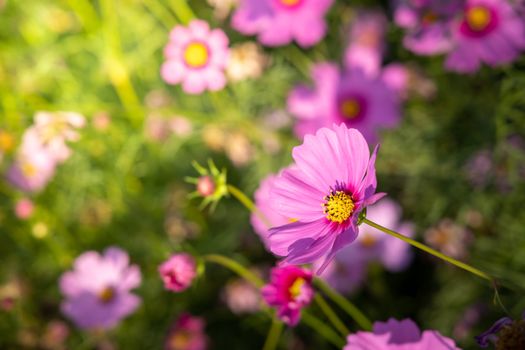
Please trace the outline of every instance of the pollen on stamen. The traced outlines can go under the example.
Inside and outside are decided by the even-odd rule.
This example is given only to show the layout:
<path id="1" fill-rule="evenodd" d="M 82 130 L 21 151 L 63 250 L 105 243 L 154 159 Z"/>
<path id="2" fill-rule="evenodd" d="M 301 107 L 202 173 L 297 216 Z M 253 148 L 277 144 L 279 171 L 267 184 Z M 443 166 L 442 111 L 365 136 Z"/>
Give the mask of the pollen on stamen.
<path id="1" fill-rule="evenodd" d="M 353 212 L 355 206 L 351 196 L 344 191 L 334 191 L 332 190 L 329 195 L 324 198 L 326 202 L 322 204 L 327 219 L 333 222 L 341 224 L 346 221 L 350 217 Z"/>

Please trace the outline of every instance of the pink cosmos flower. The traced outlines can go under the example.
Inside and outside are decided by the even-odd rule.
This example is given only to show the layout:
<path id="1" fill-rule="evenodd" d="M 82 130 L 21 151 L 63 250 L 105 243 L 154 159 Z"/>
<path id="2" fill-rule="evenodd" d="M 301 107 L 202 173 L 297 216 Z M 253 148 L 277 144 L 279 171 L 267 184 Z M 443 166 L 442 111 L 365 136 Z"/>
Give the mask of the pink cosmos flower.
<path id="1" fill-rule="evenodd" d="M 176 292 L 180 292 L 186 290 L 191 284 L 196 275 L 196 265 L 195 260 L 191 255 L 184 253 L 173 255 L 166 261 L 160 265 L 158 269 L 161 277 L 164 282 L 164 285 L 166 289 Z"/>
<path id="2" fill-rule="evenodd" d="M 409 245 L 398 239 L 369 226 L 364 225 L 354 243 L 347 246 L 337 253 L 335 258 L 321 275 L 333 287 L 344 294 L 352 291 L 362 283 L 366 274 L 368 264 L 378 260 L 388 271 L 397 272 L 404 270 L 410 262 L 413 255 Z M 412 223 L 401 222 L 401 207 L 392 200 L 386 198 L 367 208 L 367 218 L 384 226 L 388 227 L 409 237 L 413 236 L 414 232 Z"/>
<path id="3" fill-rule="evenodd" d="M 330 262 L 338 251 L 355 240 L 358 234 L 357 220 L 363 209 L 383 197 L 384 193 L 375 193 L 377 184 L 375 170 L 375 160 L 378 147 L 370 154 L 369 146 L 360 132 L 355 129 L 348 129 L 344 123 L 331 129 L 322 128 L 314 135 L 306 135 L 303 144 L 293 149 L 292 155 L 295 161 L 295 167 L 284 170 L 275 182 L 272 198 L 281 214 L 297 221 L 284 225 L 275 227 L 270 230 L 269 240 L 270 250 L 275 254 L 284 258 L 284 262 L 291 264 L 301 264 L 310 263 L 324 258 L 318 273 Z"/>
<path id="4" fill-rule="evenodd" d="M 463 0 L 424 0 L 420 1 L 408 0 L 397 1 L 394 16 L 394 20 L 397 25 L 407 29 L 403 42 L 405 47 L 415 53 L 422 55 L 432 55 L 446 52 L 450 50 L 452 46 L 452 39 L 450 31 L 450 24 L 454 17 L 461 9 Z"/>
<path id="5" fill-rule="evenodd" d="M 341 73 L 335 64 L 329 63 L 322 63 L 314 66 L 312 70 L 312 78 L 315 84 L 314 88 L 300 85 L 294 88 L 288 98 L 288 111 L 298 119 L 294 131 L 300 137 L 313 133 L 320 128 L 342 123 L 359 130 L 370 143 L 377 141 L 377 134 L 380 129 L 396 127 L 400 120 L 400 103 L 397 93 L 386 85 L 379 77 L 368 77 L 360 70 L 354 70 Z"/>
<path id="6" fill-rule="evenodd" d="M 164 347 L 165 350 L 207 350 L 208 340 L 204 331 L 205 326 L 205 322 L 203 318 L 193 316 L 187 313 L 183 313 L 176 321 L 171 328 L 165 342 Z"/>
<path id="7" fill-rule="evenodd" d="M 384 14 L 379 11 L 360 11 L 352 24 L 350 31 L 350 39 L 349 44 L 345 52 L 344 62 L 346 67 L 350 69 L 361 68 L 367 74 L 371 76 L 377 76 L 380 72 L 384 49 L 384 38 L 387 24 L 387 20 Z"/>
<path id="8" fill-rule="evenodd" d="M 327 31 L 327 27 L 324 17 L 326 13 L 332 5 L 333 0 L 240 0 L 240 4 L 232 18 L 232 27 L 243 34 L 248 35 L 257 35 L 260 42 L 265 45 L 270 46 L 280 46 L 288 44 L 294 39 L 301 47 L 308 47 L 316 44 L 323 38 Z"/>
<path id="9" fill-rule="evenodd" d="M 252 212 L 251 217 L 251 222 L 252 226 L 261 239 L 267 249 L 269 249 L 269 242 L 268 238 L 269 234 L 269 229 L 272 227 L 284 225 L 291 222 L 290 218 L 280 214 L 271 198 L 271 192 L 277 179 L 277 175 L 270 175 L 263 180 L 262 180 L 259 187 L 255 192 L 254 197 L 255 201 L 255 205 L 261 215 Z M 268 222 L 264 222 L 263 219 L 268 220 Z"/>
<path id="10" fill-rule="evenodd" d="M 29 218 L 32 214 L 34 210 L 34 205 L 32 201 L 27 198 L 23 198 L 16 202 L 15 207 L 15 213 L 17 218 L 24 220 Z"/>
<path id="11" fill-rule="evenodd" d="M 314 295 L 314 290 L 312 286 L 312 272 L 295 266 L 290 265 L 282 267 L 274 267 L 271 272 L 271 276 L 270 283 L 264 286 L 261 290 L 263 298 L 268 305 L 276 307 L 278 317 L 285 323 L 290 326 L 294 326 L 299 322 L 301 309 L 311 303 Z"/>
<path id="12" fill-rule="evenodd" d="M 511 62 L 517 58 L 521 52 L 525 50 L 525 15 L 518 13 L 506 0 L 467 0 L 463 15 L 452 25 L 455 42 L 454 47 L 448 56 L 445 64 L 448 69 L 464 73 L 471 73 L 478 70 L 482 62 L 492 66 L 496 66 Z"/>
<path id="13" fill-rule="evenodd" d="M 52 178 L 55 172 L 56 166 L 56 160 L 50 153 L 40 149 L 36 149 L 31 152 L 19 150 L 15 161 L 7 171 L 7 179 L 12 185 L 25 192 L 37 192 L 42 190 Z"/>
<path id="14" fill-rule="evenodd" d="M 224 72 L 228 60 L 229 52 L 228 45 L 229 41 L 222 29 L 215 29 L 211 30 L 207 22 L 200 20 L 192 20 L 187 27 L 176 25 L 170 33 L 170 41 L 164 49 L 165 61 L 161 68 L 161 77 L 169 84 L 181 84 L 184 91 L 190 94 L 199 94 L 206 90 L 214 91 L 222 89 L 226 83 Z"/>
<path id="15" fill-rule="evenodd" d="M 75 260 L 73 270 L 64 273 L 60 279 L 60 289 L 66 299 L 61 306 L 62 312 L 68 317 L 79 327 L 83 329 L 108 329 L 117 325 L 120 320 L 135 311 L 141 302 L 140 298 L 130 292 L 130 290 L 139 286 L 141 281 L 141 274 L 137 265 L 129 265 L 129 258 L 127 253 L 119 248 L 109 247 L 102 255 L 94 251 L 89 251 L 82 254 Z"/>
<path id="16" fill-rule="evenodd" d="M 406 319 L 399 321 L 391 318 L 386 322 L 375 322 L 373 326 L 373 332 L 358 331 L 357 333 L 349 335 L 347 339 L 347 344 L 342 350 L 423 350 L 460 350 L 452 339 L 443 336 L 438 332 L 434 330 L 428 330 L 421 332 L 417 325 L 411 319 Z"/>

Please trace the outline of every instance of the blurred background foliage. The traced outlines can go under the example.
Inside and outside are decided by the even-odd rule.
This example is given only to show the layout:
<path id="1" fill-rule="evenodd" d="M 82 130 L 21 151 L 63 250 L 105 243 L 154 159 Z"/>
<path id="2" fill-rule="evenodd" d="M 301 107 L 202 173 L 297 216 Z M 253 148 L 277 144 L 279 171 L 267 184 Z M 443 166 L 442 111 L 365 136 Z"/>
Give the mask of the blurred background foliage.
<path id="1" fill-rule="evenodd" d="M 274 263 L 249 225 L 249 213 L 230 197 L 220 203 L 215 212 L 199 210 L 199 201 L 185 198 L 194 189 L 182 179 L 196 175 L 190 161 L 205 163 L 209 157 L 228 171 L 228 180 L 251 195 L 261 179 L 291 162 L 290 149 L 300 142 L 291 135 L 292 120 L 284 110 L 288 92 L 295 83 L 309 81 L 309 67 L 314 61 L 340 60 L 349 22 L 356 6 L 390 8 L 384 1 L 338 1 L 329 12 L 330 33 L 318 46 L 305 50 L 293 45 L 264 50 L 272 59 L 261 78 L 229 84 L 225 90 L 189 97 L 180 88 L 165 85 L 158 72 L 170 28 L 191 18 L 182 0 L 37 0 L 0 2 L 0 127 L 18 141 L 37 111 L 75 110 L 88 119 L 80 141 L 72 145 L 75 154 L 61 167 L 46 189 L 34 197 L 35 214 L 27 221 L 17 219 L 12 208 L 22 195 L 2 180 L 0 198 L 0 297 L 5 305 L 0 312 L 0 349 L 46 348 L 42 340 L 50 321 L 62 320 L 57 279 L 80 253 L 116 245 L 128 251 L 133 262 L 141 266 L 144 281 L 137 292 L 143 299 L 142 307 L 108 335 L 94 335 L 72 330 L 65 348 L 82 349 L 113 347 L 125 349 L 160 349 L 171 323 L 184 309 L 205 317 L 214 349 L 249 349 L 262 347 L 270 321 L 264 314 L 237 316 L 227 309 L 220 291 L 234 275 L 212 265 L 190 290 L 179 295 L 164 292 L 156 266 L 177 249 L 200 254 L 217 252 L 264 270 Z M 515 318 L 525 309 L 525 233 L 525 150 L 525 58 L 499 69 L 485 68 L 470 77 L 444 71 L 441 58 L 416 57 L 401 46 L 401 31 L 389 24 L 387 60 L 413 64 L 437 86 L 432 98 L 412 97 L 405 104 L 401 127 L 383 132 L 378 162 L 379 190 L 387 192 L 402 205 L 405 219 L 414 221 L 420 241 L 427 231 L 447 217 L 473 237 L 465 244 L 465 260 L 500 279 L 503 303 Z M 493 291 L 484 281 L 417 251 L 415 261 L 406 272 L 392 275 L 373 265 L 362 289 L 349 297 L 372 319 L 413 317 L 422 328 L 434 328 L 458 341 L 464 349 L 474 348 L 472 338 L 505 312 L 492 302 Z M 323 339 L 300 324 L 281 339 L 283 349 L 332 349 Z M 202 0 L 188 2 L 195 15 L 226 31 L 232 44 L 250 40 L 232 30 L 227 21 L 214 19 L 212 7 Z M 164 133 L 153 127 L 156 121 L 181 115 L 192 123 L 190 133 Z M 490 166 L 476 167 L 478 157 L 483 157 Z M 341 315 L 352 330 L 358 329 L 345 315 Z M 5 172 L 13 152 L 0 165 Z M 96 123 L 106 119 L 105 128 Z"/>

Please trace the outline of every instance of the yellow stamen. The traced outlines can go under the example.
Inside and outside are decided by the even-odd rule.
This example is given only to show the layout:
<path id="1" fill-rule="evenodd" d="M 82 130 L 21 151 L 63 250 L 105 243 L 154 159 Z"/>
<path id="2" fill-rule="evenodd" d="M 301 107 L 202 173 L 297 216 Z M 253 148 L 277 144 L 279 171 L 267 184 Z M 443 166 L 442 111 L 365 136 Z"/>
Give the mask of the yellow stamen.
<path id="1" fill-rule="evenodd" d="M 489 24 L 491 20 L 491 14 L 489 9 L 483 6 L 474 6 L 467 10 L 466 17 L 466 21 L 470 28 L 475 31 L 481 31 L 485 29 Z"/>
<path id="2" fill-rule="evenodd" d="M 355 99 L 349 99 L 344 101 L 341 105 L 341 112 L 343 116 L 349 119 L 352 119 L 358 116 L 361 110 L 360 102 Z"/>
<path id="3" fill-rule="evenodd" d="M 187 65 L 194 68 L 199 68 L 205 65 L 208 61 L 209 57 L 209 53 L 207 47 L 203 44 L 199 42 L 193 42 L 188 45 L 185 49 L 184 54 L 184 60 Z"/>
<path id="4" fill-rule="evenodd" d="M 305 280 L 302 278 L 297 278 L 291 286 L 290 285 L 289 291 L 292 298 L 294 299 L 298 297 L 300 295 L 302 287 L 305 283 Z"/>
<path id="5" fill-rule="evenodd" d="M 289 7 L 297 5 L 301 0 L 280 0 L 282 4 L 286 6 L 291 6 Z"/>
<path id="6" fill-rule="evenodd" d="M 107 303 L 113 300 L 115 296 L 115 292 L 113 288 L 111 287 L 106 287 L 99 293 L 98 297 L 101 302 L 106 303 Z"/>
<path id="7" fill-rule="evenodd" d="M 24 162 L 21 166 L 22 173 L 23 173 L 25 177 L 34 177 L 37 173 L 37 169 L 33 164 L 26 162 Z"/>
<path id="8" fill-rule="evenodd" d="M 9 151 L 13 148 L 14 144 L 14 138 L 8 133 L 4 131 L 0 131 L 0 151 L 4 152 L 8 152 Z"/>
<path id="9" fill-rule="evenodd" d="M 340 224 L 347 220 L 351 215 L 353 211 L 354 207 L 354 203 L 350 195 L 342 191 L 331 191 L 330 195 L 325 198 L 326 202 L 322 204 L 324 208 L 324 213 L 326 214 L 326 218 L 329 220 Z"/>

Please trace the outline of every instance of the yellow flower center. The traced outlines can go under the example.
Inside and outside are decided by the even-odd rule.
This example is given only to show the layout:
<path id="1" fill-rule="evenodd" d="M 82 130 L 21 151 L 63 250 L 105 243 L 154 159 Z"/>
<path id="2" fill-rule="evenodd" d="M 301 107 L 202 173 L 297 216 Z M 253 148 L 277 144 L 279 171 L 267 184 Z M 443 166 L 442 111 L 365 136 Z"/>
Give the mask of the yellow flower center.
<path id="1" fill-rule="evenodd" d="M 3 131 L 0 131 L 0 151 L 4 152 L 8 152 L 9 151 L 13 148 L 14 144 L 14 140 L 12 136 L 8 133 Z"/>
<path id="2" fill-rule="evenodd" d="M 187 331 L 179 330 L 171 337 L 170 341 L 171 349 L 176 350 L 182 350 L 187 348 L 191 338 L 190 334 Z"/>
<path id="3" fill-rule="evenodd" d="M 360 241 L 361 245 L 366 248 L 370 248 L 374 246 L 377 242 L 377 238 L 373 235 L 365 233 L 363 233 L 361 238 Z"/>
<path id="4" fill-rule="evenodd" d="M 481 31 L 485 29 L 489 24 L 491 20 L 491 15 L 490 10 L 483 6 L 474 6 L 467 10 L 466 17 L 466 21 L 468 25 L 472 30 L 477 31 Z"/>
<path id="5" fill-rule="evenodd" d="M 302 278 L 297 278 L 291 286 L 290 285 L 289 292 L 290 294 L 293 299 L 297 298 L 301 293 L 301 290 L 306 281 Z"/>
<path id="6" fill-rule="evenodd" d="M 437 21 L 438 19 L 438 15 L 431 11 L 427 11 L 423 16 L 422 18 L 422 22 L 425 24 L 431 24 Z"/>
<path id="7" fill-rule="evenodd" d="M 187 65 L 194 68 L 199 68 L 203 66 L 208 62 L 209 56 L 208 48 L 202 43 L 198 42 L 193 42 L 186 46 L 184 53 L 184 60 Z"/>
<path id="8" fill-rule="evenodd" d="M 302 0 L 280 0 L 281 3 L 286 6 L 291 7 L 298 5 Z"/>
<path id="9" fill-rule="evenodd" d="M 25 177 L 34 177 L 37 173 L 37 168 L 33 165 L 31 163 L 25 162 L 21 165 L 22 174 L 23 173 Z"/>
<path id="10" fill-rule="evenodd" d="M 341 112 L 344 117 L 349 119 L 353 119 L 357 117 L 361 110 L 360 102 L 355 99 L 349 99 L 344 101 L 341 105 Z"/>
<path id="11" fill-rule="evenodd" d="M 347 220 L 351 215 L 354 209 L 354 203 L 350 195 L 342 191 L 331 191 L 330 195 L 325 197 L 326 202 L 322 204 L 324 208 L 324 213 L 326 214 L 326 218 L 329 220 L 340 224 Z"/>
<path id="12" fill-rule="evenodd" d="M 100 292 L 98 296 L 99 300 L 103 303 L 107 303 L 113 300 L 115 296 L 115 292 L 114 288 L 110 287 L 106 287 Z"/>

